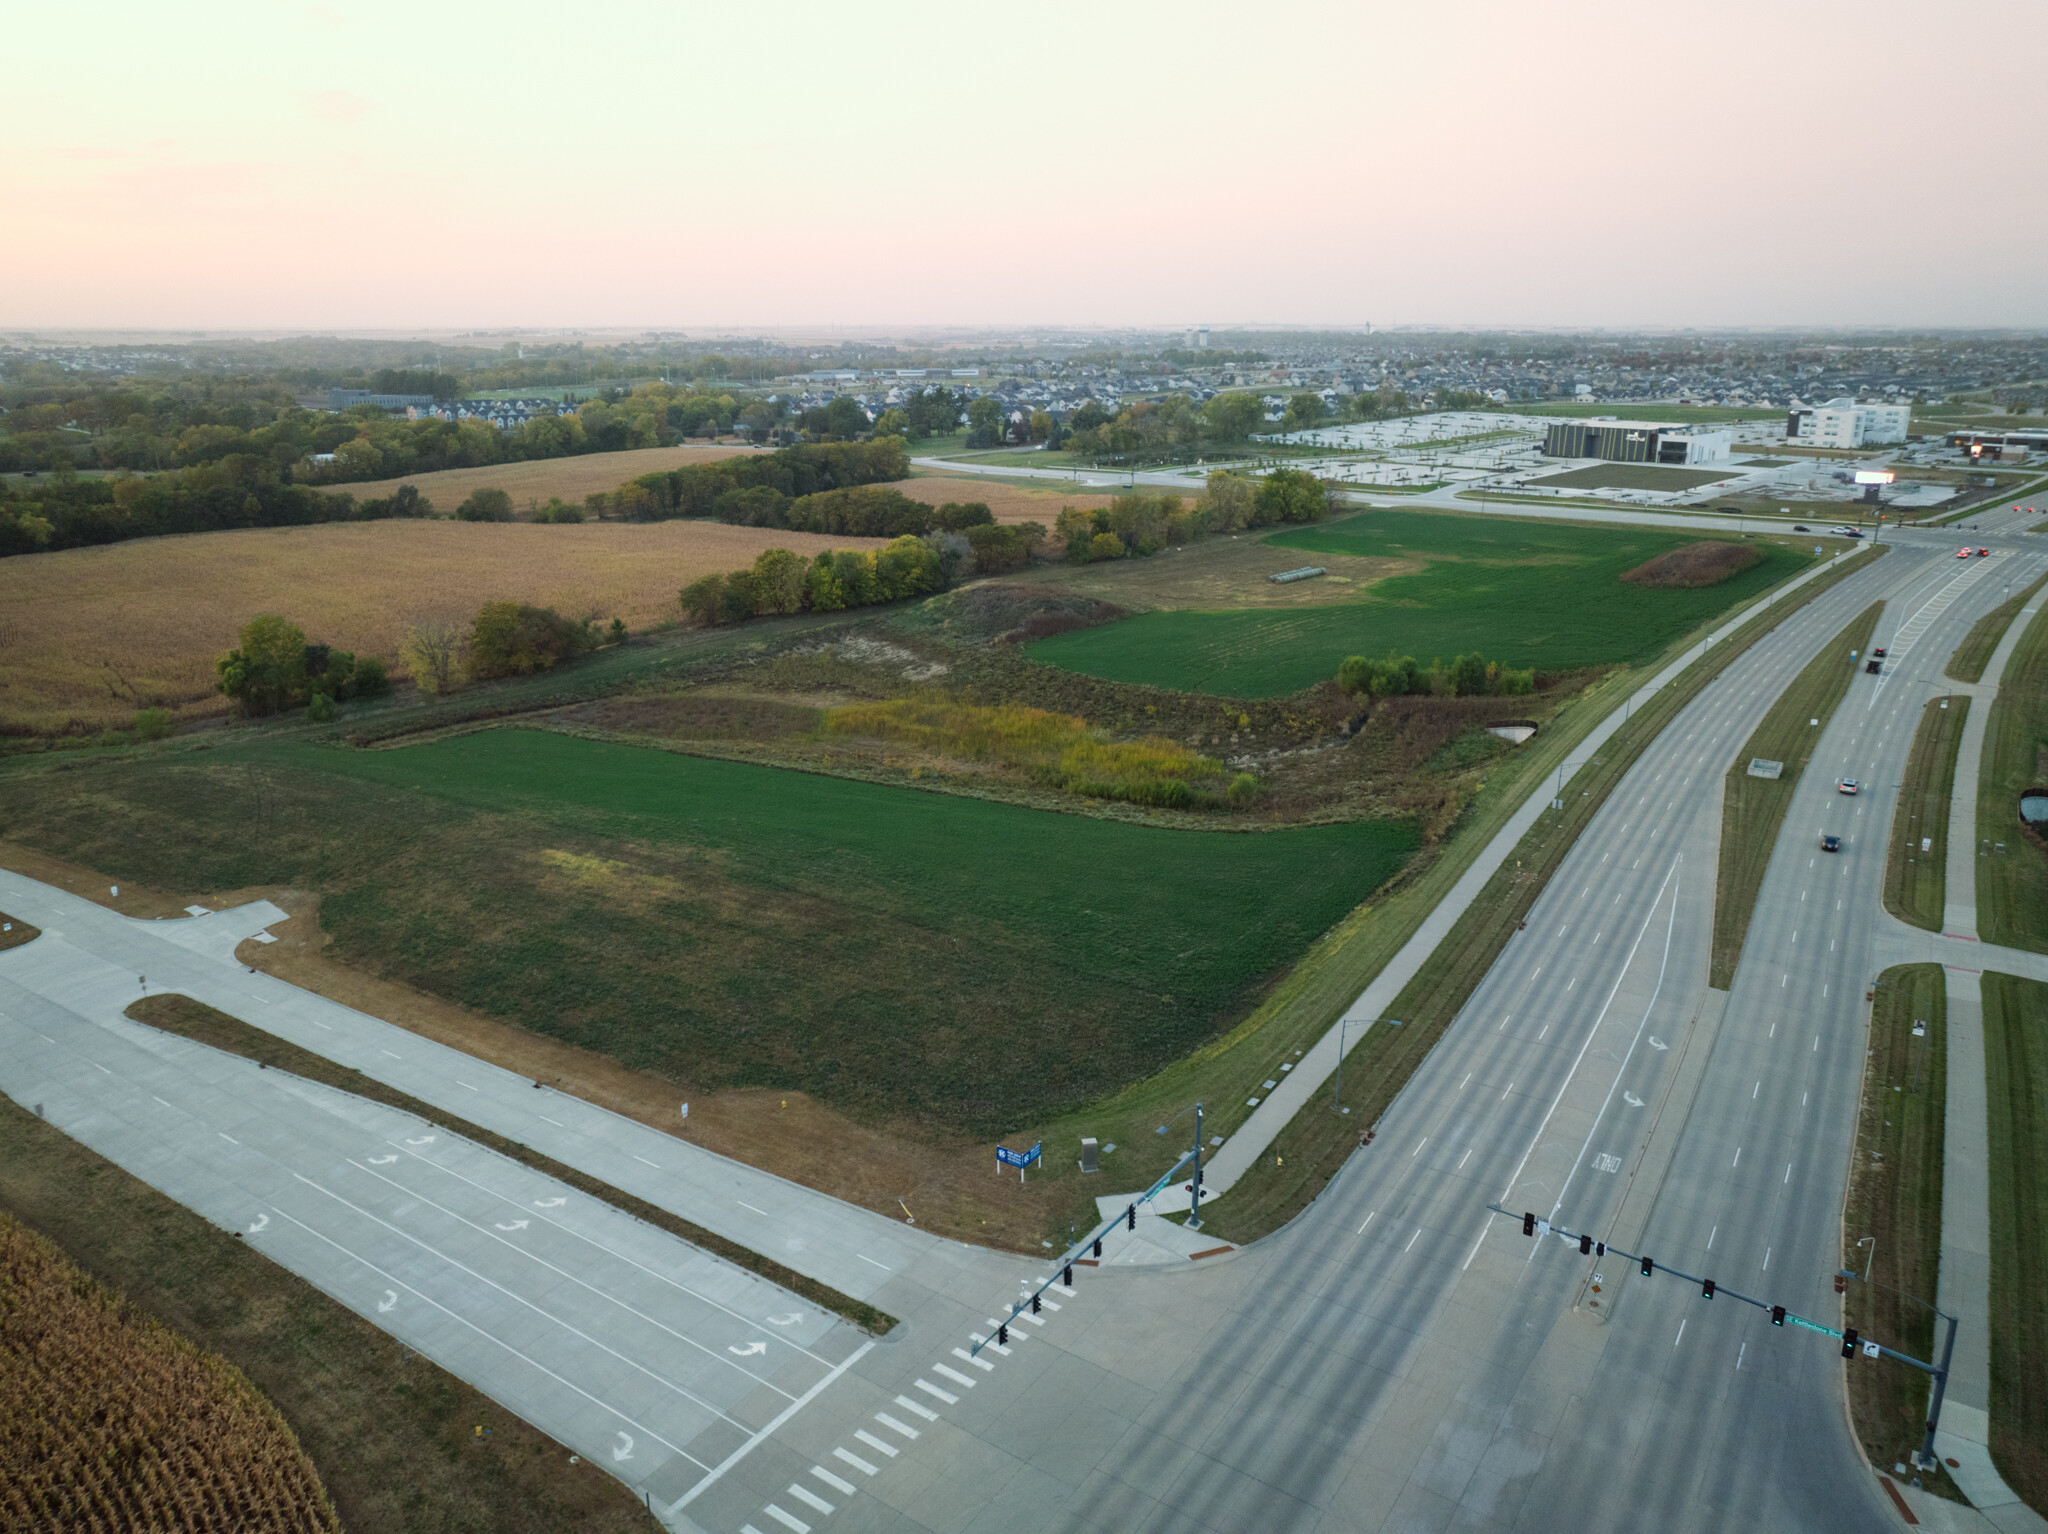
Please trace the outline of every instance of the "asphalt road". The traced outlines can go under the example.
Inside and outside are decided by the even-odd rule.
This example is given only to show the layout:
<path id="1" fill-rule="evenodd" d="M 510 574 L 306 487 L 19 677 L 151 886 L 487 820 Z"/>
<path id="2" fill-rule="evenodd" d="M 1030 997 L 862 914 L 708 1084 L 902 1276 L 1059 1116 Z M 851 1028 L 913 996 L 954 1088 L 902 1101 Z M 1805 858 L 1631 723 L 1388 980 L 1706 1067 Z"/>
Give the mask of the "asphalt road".
<path id="1" fill-rule="evenodd" d="M 1489 978 L 1362 1151 L 1310 1210 L 1279 1235 L 1204 1271 L 1085 1276 L 1111 1298 L 1024 1366 L 1012 1360 L 948 1416 L 969 1440 L 937 1467 L 948 1493 L 886 1474 L 835 1517 L 834 1530 L 1871 1529 L 1896 1518 L 1848 1433 L 1835 1345 L 1667 1276 L 1646 1280 L 1485 1214 L 1490 1200 L 1533 1211 L 1823 1321 L 1838 1319 L 1831 1282 L 1857 1100 L 1886 828 L 1923 696 L 1970 623 L 2003 596 L 2004 573 L 2038 574 L 2043 550 L 1963 566 L 1943 535 L 1908 535 L 1889 556 L 1815 601 L 1732 666 L 1655 743 L 1602 810 Z M 1858 675 L 1794 797 L 1732 993 L 1706 990 L 1721 777 L 1772 700 L 1858 611 L 1882 596 L 1880 635 L 1896 656 L 1882 683 Z M 1872 785 L 1853 800 L 1834 792 L 1842 773 Z M 1820 854 L 1820 831 L 1844 835 L 1844 853 Z"/>

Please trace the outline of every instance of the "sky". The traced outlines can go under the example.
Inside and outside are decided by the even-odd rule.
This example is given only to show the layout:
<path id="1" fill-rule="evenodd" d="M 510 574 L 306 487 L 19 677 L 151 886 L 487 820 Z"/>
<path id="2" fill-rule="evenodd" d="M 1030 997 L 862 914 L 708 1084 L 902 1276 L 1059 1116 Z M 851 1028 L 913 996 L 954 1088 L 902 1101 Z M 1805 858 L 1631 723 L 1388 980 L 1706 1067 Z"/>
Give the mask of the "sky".
<path id="1" fill-rule="evenodd" d="M 1644 4 L 1642 0 L 1079 3 L 652 4 L 116 3 L 79 0 L 10 12 L 9 149 L 0 162 L 0 329 L 402 330 L 578 326 L 680 329 L 1057 325 L 2048 326 L 2048 204 L 2036 187 L 2038 63 L 2048 50 L 2048 5 L 2032 0 Z"/>

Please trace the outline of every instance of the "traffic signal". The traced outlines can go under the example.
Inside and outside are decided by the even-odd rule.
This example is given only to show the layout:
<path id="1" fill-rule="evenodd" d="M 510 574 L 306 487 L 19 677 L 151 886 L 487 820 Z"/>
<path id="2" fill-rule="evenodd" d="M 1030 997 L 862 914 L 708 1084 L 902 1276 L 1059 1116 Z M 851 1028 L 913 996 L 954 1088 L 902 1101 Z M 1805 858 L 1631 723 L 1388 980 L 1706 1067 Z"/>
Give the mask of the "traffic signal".
<path id="1" fill-rule="evenodd" d="M 1834 1276 L 1834 1292 L 1838 1294 L 1846 1293 L 1846 1275 L 1838 1271 Z"/>
<path id="2" fill-rule="evenodd" d="M 997 1343 L 998 1347 L 1007 1345 L 1007 1324 L 999 1325 Z"/>
<path id="3" fill-rule="evenodd" d="M 1785 1324 L 1786 1310 L 1783 1305 L 1773 1305 L 1771 1312 L 1772 1325 L 1781 1327 Z"/>
<path id="4" fill-rule="evenodd" d="M 1643 1276 L 1651 1276 L 1654 1270 L 1654 1264 L 1651 1257 L 1645 1256 L 1641 1258 L 1640 1271 Z"/>
<path id="5" fill-rule="evenodd" d="M 1523 1229 L 1525 1236 L 1533 1237 L 1535 1233 L 1536 1218 L 1533 1212 L 1525 1212 L 1523 1219 Z"/>
<path id="6" fill-rule="evenodd" d="M 1132 1231 L 1135 1231 L 1136 1225 L 1136 1217 L 1135 1204 L 1127 1208 L 1127 1228 Z"/>
<path id="7" fill-rule="evenodd" d="M 1855 1356 L 1857 1350 L 1859 1335 L 1856 1329 L 1850 1328 L 1843 1333 L 1842 1356 L 1847 1359 Z"/>
<path id="8" fill-rule="evenodd" d="M 1592 1238 L 1588 1235 L 1581 1235 L 1579 1247 L 1581 1255 L 1590 1255 L 1592 1248 Z"/>
<path id="9" fill-rule="evenodd" d="M 1716 1284 L 1715 1280 L 1708 1278 L 1703 1281 L 1702 1293 L 1704 1298 L 1711 1300 L 1715 1294 Z"/>
<path id="10" fill-rule="evenodd" d="M 1093 1254 L 1096 1259 L 1101 1259 L 1103 1252 L 1101 1237 L 1097 1237 L 1094 1241 L 1093 1246 Z"/>
<path id="11" fill-rule="evenodd" d="M 1073 1289 L 1073 1276 L 1072 1265 L 1069 1261 L 1064 1267 L 1063 1276 L 1063 1286 L 1068 1289 Z"/>

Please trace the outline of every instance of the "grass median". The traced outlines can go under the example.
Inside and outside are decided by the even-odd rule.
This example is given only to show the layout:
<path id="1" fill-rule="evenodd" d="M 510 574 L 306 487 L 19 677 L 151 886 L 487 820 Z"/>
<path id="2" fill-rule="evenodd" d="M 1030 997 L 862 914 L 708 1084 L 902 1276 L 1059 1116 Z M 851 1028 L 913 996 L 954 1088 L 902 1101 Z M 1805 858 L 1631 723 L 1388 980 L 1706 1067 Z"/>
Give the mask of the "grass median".
<path id="1" fill-rule="evenodd" d="M 1867 561 L 1852 561 L 1824 573 L 1744 624 L 1635 713 L 1571 779 L 1580 792 L 1559 815 L 1546 815 L 1529 831 L 1398 997 L 1391 1012 L 1403 1027 L 1376 1026 L 1347 1054 L 1344 1091 L 1349 1115 L 1337 1113 L 1330 1097 L 1320 1095 L 1293 1118 L 1258 1164 L 1237 1181 L 1227 1199 L 1205 1213 L 1204 1228 L 1227 1240 L 1246 1242 L 1281 1226 L 1317 1195 L 1358 1146 L 1363 1129 L 1375 1124 L 1477 988 L 1578 837 L 1649 743 L 1720 673 L 1794 612 L 1842 580 L 1867 568 Z M 1276 999 L 1276 1034 L 1305 1041 L 1319 1037 L 1391 957 L 1487 842 L 1476 835 L 1470 852 L 1428 898 L 1402 910 L 1408 921 L 1396 942 L 1384 931 L 1369 964 L 1346 965 L 1340 948 L 1323 955 L 1314 985 Z M 1598 720 L 1588 717 L 1556 757 L 1561 761 Z M 1276 1064 L 1287 1055 L 1269 1044 L 1264 1056 Z M 1519 798 L 1508 800 L 1495 822 L 1503 824 Z M 1230 1121 L 1241 1121 L 1245 1110 L 1231 1108 Z M 1640 673 L 1621 685 L 1641 686 Z"/>
<path id="2" fill-rule="evenodd" d="M 1990 971 L 1982 976 L 1987 1110 L 1991 1268 L 1990 1290 L 1992 1455 L 2002 1477 L 2034 1510 L 2048 1509 L 2048 1309 L 2041 1300 L 2048 1287 L 2048 984 Z"/>
<path id="3" fill-rule="evenodd" d="M 1929 931 L 1941 931 L 1944 909 L 1949 816 L 1960 744 L 1972 700 L 1966 696 L 1929 698 L 1914 738 L 1893 823 L 1884 886 L 1886 909 L 1902 920 Z"/>
<path id="4" fill-rule="evenodd" d="M 1951 679 L 1967 683 L 1982 681 L 1985 668 L 2013 619 L 2033 596 L 2048 584 L 2047 574 L 1984 615 L 1974 624 L 1949 661 L 1945 673 Z"/>
<path id="5" fill-rule="evenodd" d="M 236 1238 L 150 1187 L 9 1100 L 0 1096 L 0 1208 L 58 1244 L 71 1262 L 177 1333 L 233 1364 L 280 1409 L 317 1469 L 346 1530 L 361 1534 L 378 1529 L 423 1534 L 549 1534 L 569 1528 L 593 1534 L 637 1534 L 647 1528 L 647 1512 L 624 1486 L 590 1463 L 571 1464 L 567 1449 Z"/>
<path id="6" fill-rule="evenodd" d="M 1980 769 L 1976 834 L 1980 852 L 1976 893 L 1980 937 L 1987 942 L 2048 953 L 2048 844 L 2025 828 L 2017 812 L 2022 791 L 2048 780 L 2048 766 L 2041 757 L 2048 746 L 2048 607 L 2034 617 L 2012 653 L 1987 717 L 1985 748 Z"/>
<path id="7" fill-rule="evenodd" d="M 133 1003 L 126 1014 L 139 1022 L 419 1117 L 564 1183 L 805 1298 L 875 1335 L 885 1333 L 896 1324 L 894 1318 L 660 1208 L 533 1150 L 243 1022 L 191 999 L 177 994 L 159 994 Z"/>
<path id="8" fill-rule="evenodd" d="M 1737 756 L 1726 776 L 1709 986 L 1720 989 L 1730 988 L 1763 880 L 1788 807 L 1814 750 L 1857 671 L 1849 653 L 1866 651 L 1883 603 L 1872 604 L 1821 650 L 1777 700 Z M 1782 772 L 1775 780 L 1749 776 L 1749 763 L 1757 758 L 1782 763 Z"/>
<path id="9" fill-rule="evenodd" d="M 1873 1007 L 1856 1146 L 1844 1213 L 1842 1265 L 1869 1279 L 1848 1285 L 1844 1324 L 1897 1350 L 1934 1362 L 1944 1329 L 1917 1295 L 1931 1300 L 1937 1292 L 1940 1262 L 1945 1104 L 1945 975 L 1938 964 L 1896 966 L 1881 975 Z M 1882 1470 L 1904 1461 L 1922 1445 L 1930 1379 L 1903 1364 L 1853 1362 L 1845 1370 L 1854 1427 L 1870 1461 Z M 1927 1477 L 1927 1487 L 1953 1499 L 1959 1496 L 1945 1473 Z"/>

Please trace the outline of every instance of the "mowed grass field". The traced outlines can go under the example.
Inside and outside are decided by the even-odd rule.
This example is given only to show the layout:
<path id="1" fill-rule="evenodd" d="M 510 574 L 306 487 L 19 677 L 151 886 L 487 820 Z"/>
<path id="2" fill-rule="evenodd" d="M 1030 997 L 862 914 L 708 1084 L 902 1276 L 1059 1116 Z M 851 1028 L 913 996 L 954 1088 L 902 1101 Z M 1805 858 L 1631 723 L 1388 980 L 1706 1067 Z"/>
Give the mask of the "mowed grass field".
<path id="1" fill-rule="evenodd" d="M 1412 824 L 1379 820 L 1256 833 L 1171 830 L 522 730 L 498 730 L 389 751 L 238 742 L 97 759 L 62 773 L 29 763 L 0 775 L 0 834 L 131 881 L 184 889 L 283 885 L 320 891 L 337 958 L 703 1091 L 749 1085 L 802 1089 L 849 1111 L 980 1132 L 1049 1117 L 1164 1067 L 1246 1012 L 1269 980 L 1400 867 L 1419 843 Z"/>
<path id="2" fill-rule="evenodd" d="M 184 718 L 224 713 L 225 701 L 215 691 L 214 658 L 234 646 L 240 626 L 257 613 L 278 613 L 299 624 L 311 639 L 397 663 L 399 643 L 409 624 L 429 616 L 468 621 L 485 602 L 506 599 L 553 606 L 572 616 L 621 617 L 632 630 L 680 620 L 677 591 L 699 575 L 744 567 L 765 547 L 782 546 L 807 555 L 828 547 L 879 547 L 881 540 L 840 538 L 693 522 L 554 525 L 389 521 L 187 535 L 0 559 L 0 733 L 53 733 L 127 726 L 139 708 L 163 705 Z"/>
<path id="3" fill-rule="evenodd" d="M 450 513 L 478 488 L 501 488 L 511 496 L 516 515 L 525 515 L 530 503 L 540 504 L 555 496 L 579 506 L 589 493 L 612 491 L 639 475 L 756 451 L 735 445 L 685 445 L 436 471 L 386 480 L 332 485 L 323 488 L 352 495 L 357 501 L 386 497 L 401 484 L 412 484 L 444 514 Z"/>
<path id="4" fill-rule="evenodd" d="M 1612 463 L 1593 466 L 1544 477 L 1531 483 L 1552 488 L 1613 488 L 1658 491 L 1677 491 L 1691 489 L 1734 477 L 1732 473 L 1645 464 Z"/>
<path id="5" fill-rule="evenodd" d="M 1427 561 L 1423 569 L 1374 581 L 1349 600 L 1325 607 L 1287 610 L 1161 611 L 1040 641 L 1029 648 L 1035 659 L 1110 680 L 1245 698 L 1285 695 L 1329 678 L 1346 655 L 1412 654 L 1424 663 L 1476 649 L 1505 666 L 1558 671 L 1646 660 L 1679 635 L 1796 573 L 1812 561 L 1803 550 L 1766 542 L 1761 563 L 1717 586 L 1689 590 L 1640 588 L 1620 581 L 1621 572 L 1697 538 L 1653 530 L 1380 510 L 1268 537 L 1264 544 L 1288 563 L 1310 563 L 1306 555 Z"/>

